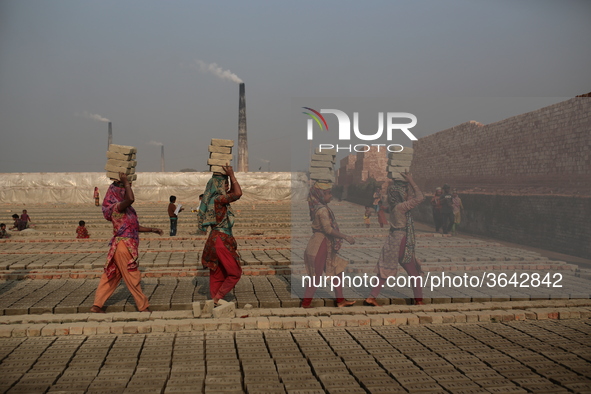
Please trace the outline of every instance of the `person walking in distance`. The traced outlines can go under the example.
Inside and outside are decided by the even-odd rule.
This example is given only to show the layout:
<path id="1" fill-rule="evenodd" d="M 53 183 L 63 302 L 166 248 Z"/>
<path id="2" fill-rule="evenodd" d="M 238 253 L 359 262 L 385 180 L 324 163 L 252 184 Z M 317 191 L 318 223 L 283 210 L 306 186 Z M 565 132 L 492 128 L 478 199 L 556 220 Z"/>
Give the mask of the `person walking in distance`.
<path id="1" fill-rule="evenodd" d="M 447 234 L 451 232 L 454 221 L 453 202 L 453 197 L 450 191 L 450 187 L 447 183 L 443 187 L 443 192 L 440 198 L 442 209 L 441 208 L 442 216 L 442 223 L 443 233 Z"/>
<path id="2" fill-rule="evenodd" d="M 185 209 L 181 207 L 177 212 L 176 200 L 176 196 L 172 195 L 174 196 L 170 196 L 169 200 L 170 202 L 168 206 L 168 213 L 170 220 L 170 236 L 176 236 L 177 230 L 178 217 L 178 213 L 182 212 Z"/>
<path id="3" fill-rule="evenodd" d="M 440 198 L 442 194 L 442 190 L 440 186 L 435 189 L 435 193 L 431 200 L 432 210 L 434 223 L 436 232 L 440 234 L 442 227 L 442 207 Z"/>
<path id="4" fill-rule="evenodd" d="M 98 187 L 95 187 L 94 189 L 93 196 L 95 204 L 95 206 L 100 206 L 100 193 Z"/>
<path id="5" fill-rule="evenodd" d="M 457 229 L 461 223 L 461 214 L 464 209 L 461 198 L 460 198 L 458 194 L 457 189 L 453 189 L 452 196 L 453 197 L 452 201 L 454 217 L 454 222 L 452 228 L 452 235 L 456 234 Z"/>

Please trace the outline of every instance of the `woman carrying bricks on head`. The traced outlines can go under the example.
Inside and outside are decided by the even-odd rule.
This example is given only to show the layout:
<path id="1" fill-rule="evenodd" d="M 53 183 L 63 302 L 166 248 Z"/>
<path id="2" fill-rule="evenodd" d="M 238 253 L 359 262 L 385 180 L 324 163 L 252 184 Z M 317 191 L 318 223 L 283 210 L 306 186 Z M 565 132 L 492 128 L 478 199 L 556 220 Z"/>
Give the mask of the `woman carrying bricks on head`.
<path id="1" fill-rule="evenodd" d="M 342 273 L 349 262 L 337 255 L 344 239 L 350 244 L 355 244 L 355 239 L 340 232 L 332 210 L 327 205 L 332 199 L 332 183 L 316 182 L 309 191 L 308 202 L 313 234 L 307 245 L 304 256 L 304 261 L 308 276 L 316 278 L 306 287 L 302 304 L 302 308 L 310 308 L 313 297 L 316 290 L 314 283 L 320 284 L 323 272 L 328 276 L 336 276 Z M 343 296 L 342 282 L 335 290 L 336 301 L 338 307 L 346 307 L 351 306 L 356 302 L 347 300 Z"/>
<path id="2" fill-rule="evenodd" d="M 202 265 L 210 269 L 210 294 L 216 306 L 223 297 L 232 290 L 241 278 L 242 272 L 240 265 L 240 258 L 237 251 L 237 242 L 233 236 L 232 229 L 234 222 L 234 214 L 230 204 L 242 197 L 242 191 L 231 166 L 222 166 L 227 175 L 215 173 L 208 182 L 200 204 L 198 216 L 198 230 L 205 232 L 209 226 L 211 230 L 202 254 Z"/>
<path id="3" fill-rule="evenodd" d="M 162 234 L 162 229 L 144 227 L 140 226 L 135 209 L 131 206 L 134 201 L 134 194 L 131 187 L 131 183 L 127 180 L 127 175 L 120 173 L 120 181 L 113 182 L 106 193 L 102 206 L 103 215 L 105 219 L 112 222 L 114 235 L 109 244 L 110 248 L 108 253 L 106 265 L 98 286 L 91 312 L 104 313 L 103 306 L 106 301 L 114 292 L 122 278 L 134 299 L 138 310 L 142 312 L 149 311 L 148 299 L 142 291 L 140 283 L 141 275 L 138 269 L 138 256 L 139 232 L 150 232 Z"/>
<path id="4" fill-rule="evenodd" d="M 409 276 L 420 276 L 422 272 L 420 263 L 415 256 L 415 236 L 413 219 L 410 210 L 421 203 L 424 198 L 422 193 L 409 173 L 402 173 L 404 181 L 395 180 L 388 188 L 388 204 L 390 208 L 390 220 L 391 226 L 389 234 L 382 249 L 375 271 L 379 278 L 379 284 L 372 289 L 368 298 L 364 301 L 364 305 L 373 306 L 379 306 L 376 299 L 389 276 L 396 276 L 398 264 L 402 265 Z M 421 286 L 413 286 L 414 300 L 415 305 L 423 305 Z M 409 185 L 414 193 L 414 198 L 409 195 Z"/>

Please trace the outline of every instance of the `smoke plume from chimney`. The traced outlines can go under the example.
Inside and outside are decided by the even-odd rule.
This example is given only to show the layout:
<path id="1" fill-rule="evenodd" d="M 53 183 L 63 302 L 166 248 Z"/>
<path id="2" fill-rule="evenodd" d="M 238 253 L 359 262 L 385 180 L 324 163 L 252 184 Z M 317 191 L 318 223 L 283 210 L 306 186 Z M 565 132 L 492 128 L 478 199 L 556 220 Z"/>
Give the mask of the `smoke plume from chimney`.
<path id="1" fill-rule="evenodd" d="M 201 72 L 207 72 L 211 73 L 221 79 L 231 81 L 236 83 L 240 83 L 244 82 L 236 75 L 229 70 L 224 70 L 215 63 L 208 64 L 200 60 L 195 61 L 199 65 Z"/>
<path id="2" fill-rule="evenodd" d="M 84 112 L 81 115 L 77 114 L 75 115 L 81 116 L 88 119 L 95 120 L 103 122 L 110 122 L 110 120 L 97 114 L 92 114 L 86 111 L 82 111 Z"/>

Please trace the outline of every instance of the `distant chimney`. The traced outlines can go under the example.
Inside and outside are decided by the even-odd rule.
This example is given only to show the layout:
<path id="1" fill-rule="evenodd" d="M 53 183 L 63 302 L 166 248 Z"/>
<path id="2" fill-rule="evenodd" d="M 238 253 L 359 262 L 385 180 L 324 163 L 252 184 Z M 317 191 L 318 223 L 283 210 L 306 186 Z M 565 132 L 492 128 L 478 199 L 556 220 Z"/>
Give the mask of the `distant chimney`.
<path id="1" fill-rule="evenodd" d="M 108 149 L 112 143 L 112 122 L 108 122 Z"/>
<path id="2" fill-rule="evenodd" d="M 164 153 L 164 145 L 161 145 L 161 172 L 165 172 L 165 168 Z"/>
<path id="3" fill-rule="evenodd" d="M 246 119 L 245 96 L 245 84 L 240 82 L 239 87 L 239 119 L 238 142 L 238 153 L 236 167 L 236 172 L 249 172 L 248 163 L 247 133 Z"/>

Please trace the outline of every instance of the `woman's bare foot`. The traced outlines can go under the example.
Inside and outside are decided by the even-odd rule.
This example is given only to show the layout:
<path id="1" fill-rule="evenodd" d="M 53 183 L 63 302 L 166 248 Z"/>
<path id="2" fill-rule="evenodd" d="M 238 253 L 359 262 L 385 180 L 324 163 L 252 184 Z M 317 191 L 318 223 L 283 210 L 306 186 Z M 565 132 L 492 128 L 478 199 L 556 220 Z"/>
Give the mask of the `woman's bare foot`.
<path id="1" fill-rule="evenodd" d="M 357 301 L 353 301 L 345 300 L 337 304 L 337 307 L 349 307 L 355 304 L 356 302 Z"/>
<path id="2" fill-rule="evenodd" d="M 150 307 L 144 308 L 146 309 L 139 311 L 142 312 L 150 312 L 152 311 L 148 308 Z"/>
<path id="3" fill-rule="evenodd" d="M 105 313 L 105 311 L 101 308 L 95 305 L 94 305 L 90 308 L 90 312 L 97 313 Z"/>
<path id="4" fill-rule="evenodd" d="M 415 300 L 414 305 L 425 305 L 423 301 L 419 301 Z"/>
<path id="5" fill-rule="evenodd" d="M 375 298 L 372 298 L 370 297 L 365 300 L 364 301 L 364 305 L 369 306 L 374 306 L 379 307 L 380 305 Z"/>

